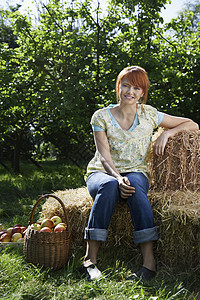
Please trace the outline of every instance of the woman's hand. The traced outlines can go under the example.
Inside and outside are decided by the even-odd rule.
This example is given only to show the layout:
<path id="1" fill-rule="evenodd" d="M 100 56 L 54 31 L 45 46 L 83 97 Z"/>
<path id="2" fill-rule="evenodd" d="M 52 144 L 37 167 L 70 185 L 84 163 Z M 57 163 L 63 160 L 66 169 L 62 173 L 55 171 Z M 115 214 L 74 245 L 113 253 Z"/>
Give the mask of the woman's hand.
<path id="1" fill-rule="evenodd" d="M 133 193 L 135 193 L 135 188 L 130 185 L 130 181 L 129 180 L 126 176 L 123 177 L 119 176 L 121 177 L 117 178 L 119 183 L 119 188 L 121 196 L 121 198 L 125 199 L 131 196 L 132 196 Z"/>
<path id="2" fill-rule="evenodd" d="M 153 150 L 155 155 L 163 155 L 164 153 L 165 147 L 167 143 L 169 137 L 169 133 L 168 131 L 164 131 L 157 139 L 154 144 L 153 146 Z"/>
<path id="3" fill-rule="evenodd" d="M 154 145 L 154 153 L 157 155 L 163 155 L 164 153 L 165 147 L 169 138 L 174 136 L 178 133 L 184 130 L 198 130 L 199 128 L 198 124 L 192 121 L 191 119 L 173 116 L 166 114 L 164 114 L 163 120 L 159 126 L 168 129 L 161 134 L 156 141 Z"/>

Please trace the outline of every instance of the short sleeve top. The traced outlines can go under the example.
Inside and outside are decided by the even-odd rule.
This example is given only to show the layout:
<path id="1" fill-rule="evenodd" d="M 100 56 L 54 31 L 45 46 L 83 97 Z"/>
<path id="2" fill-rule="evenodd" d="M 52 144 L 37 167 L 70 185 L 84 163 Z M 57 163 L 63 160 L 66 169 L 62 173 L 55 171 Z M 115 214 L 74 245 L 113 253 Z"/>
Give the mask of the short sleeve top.
<path id="1" fill-rule="evenodd" d="M 139 124 L 132 130 L 125 130 L 113 123 L 113 118 L 110 113 L 109 109 L 107 107 L 97 110 L 93 115 L 91 119 L 91 124 L 99 127 L 103 129 L 106 133 L 110 147 L 110 151 L 113 162 L 115 166 L 119 173 L 134 172 L 143 172 L 149 179 L 149 174 L 148 161 L 149 159 L 152 136 L 154 129 L 158 127 L 158 111 L 153 107 L 149 105 L 138 104 L 137 110 L 138 122 Z M 99 155 L 97 150 L 95 155 L 89 163 L 87 167 L 86 178 L 90 173 L 99 171 L 106 172 L 100 160 Z"/>

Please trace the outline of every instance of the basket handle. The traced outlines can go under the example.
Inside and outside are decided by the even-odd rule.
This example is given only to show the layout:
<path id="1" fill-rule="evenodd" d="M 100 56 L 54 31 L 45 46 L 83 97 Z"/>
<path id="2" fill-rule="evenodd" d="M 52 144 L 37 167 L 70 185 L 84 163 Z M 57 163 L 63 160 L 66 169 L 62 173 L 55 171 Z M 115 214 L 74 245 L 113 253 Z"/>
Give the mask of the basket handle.
<path id="1" fill-rule="evenodd" d="M 63 209 L 64 213 L 64 216 L 68 226 L 69 226 L 69 220 L 67 214 L 66 209 L 61 199 L 58 197 L 52 194 L 46 194 L 42 196 L 38 199 L 33 208 L 32 211 L 28 225 L 31 225 L 33 222 L 33 216 L 35 212 L 36 208 L 38 205 L 44 198 L 51 197 L 55 198 L 61 205 Z"/>

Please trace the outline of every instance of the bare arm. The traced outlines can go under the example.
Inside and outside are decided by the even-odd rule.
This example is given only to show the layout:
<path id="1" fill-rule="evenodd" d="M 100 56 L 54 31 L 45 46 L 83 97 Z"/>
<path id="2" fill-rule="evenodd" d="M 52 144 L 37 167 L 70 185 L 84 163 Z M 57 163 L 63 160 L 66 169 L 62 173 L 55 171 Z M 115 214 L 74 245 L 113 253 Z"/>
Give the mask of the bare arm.
<path id="1" fill-rule="evenodd" d="M 154 145 L 154 153 L 157 155 L 163 155 L 165 147 L 169 138 L 169 137 L 173 137 L 175 134 L 184 130 L 198 130 L 199 128 L 198 124 L 194 122 L 190 119 L 186 118 L 172 116 L 167 114 L 164 114 L 163 120 L 159 126 L 169 129 L 165 131 L 159 136 Z"/>
<path id="2" fill-rule="evenodd" d="M 130 183 L 127 177 L 124 177 L 120 175 L 113 163 L 110 151 L 109 143 L 105 132 L 103 131 L 95 131 L 94 134 L 94 138 L 96 147 L 99 154 L 100 160 L 106 172 L 117 179 L 119 183 L 119 187 L 121 195 L 122 198 L 126 198 L 132 195 L 135 191 L 134 187 L 130 186 Z"/>

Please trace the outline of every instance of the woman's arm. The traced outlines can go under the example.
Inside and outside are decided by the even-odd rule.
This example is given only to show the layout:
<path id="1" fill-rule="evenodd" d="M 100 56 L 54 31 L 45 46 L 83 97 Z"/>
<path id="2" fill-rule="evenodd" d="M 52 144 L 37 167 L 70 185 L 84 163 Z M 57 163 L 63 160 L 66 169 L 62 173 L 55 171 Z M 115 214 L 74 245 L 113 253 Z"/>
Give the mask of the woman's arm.
<path id="1" fill-rule="evenodd" d="M 117 179 L 119 183 L 119 187 L 121 195 L 122 198 L 126 198 L 132 195 L 135 191 L 134 187 L 130 186 L 130 183 L 127 177 L 124 177 L 120 175 L 113 163 L 110 151 L 109 143 L 105 132 L 103 131 L 94 131 L 94 137 L 96 148 L 99 154 L 100 160 L 106 172 Z"/>
<path id="2" fill-rule="evenodd" d="M 159 136 L 154 145 L 154 153 L 157 155 L 163 155 L 165 147 L 169 138 L 169 137 L 173 137 L 175 134 L 184 130 L 198 130 L 199 128 L 198 124 L 194 122 L 190 119 L 186 118 L 172 116 L 167 114 L 164 114 L 163 120 L 159 126 L 169 129 L 165 131 Z"/>

